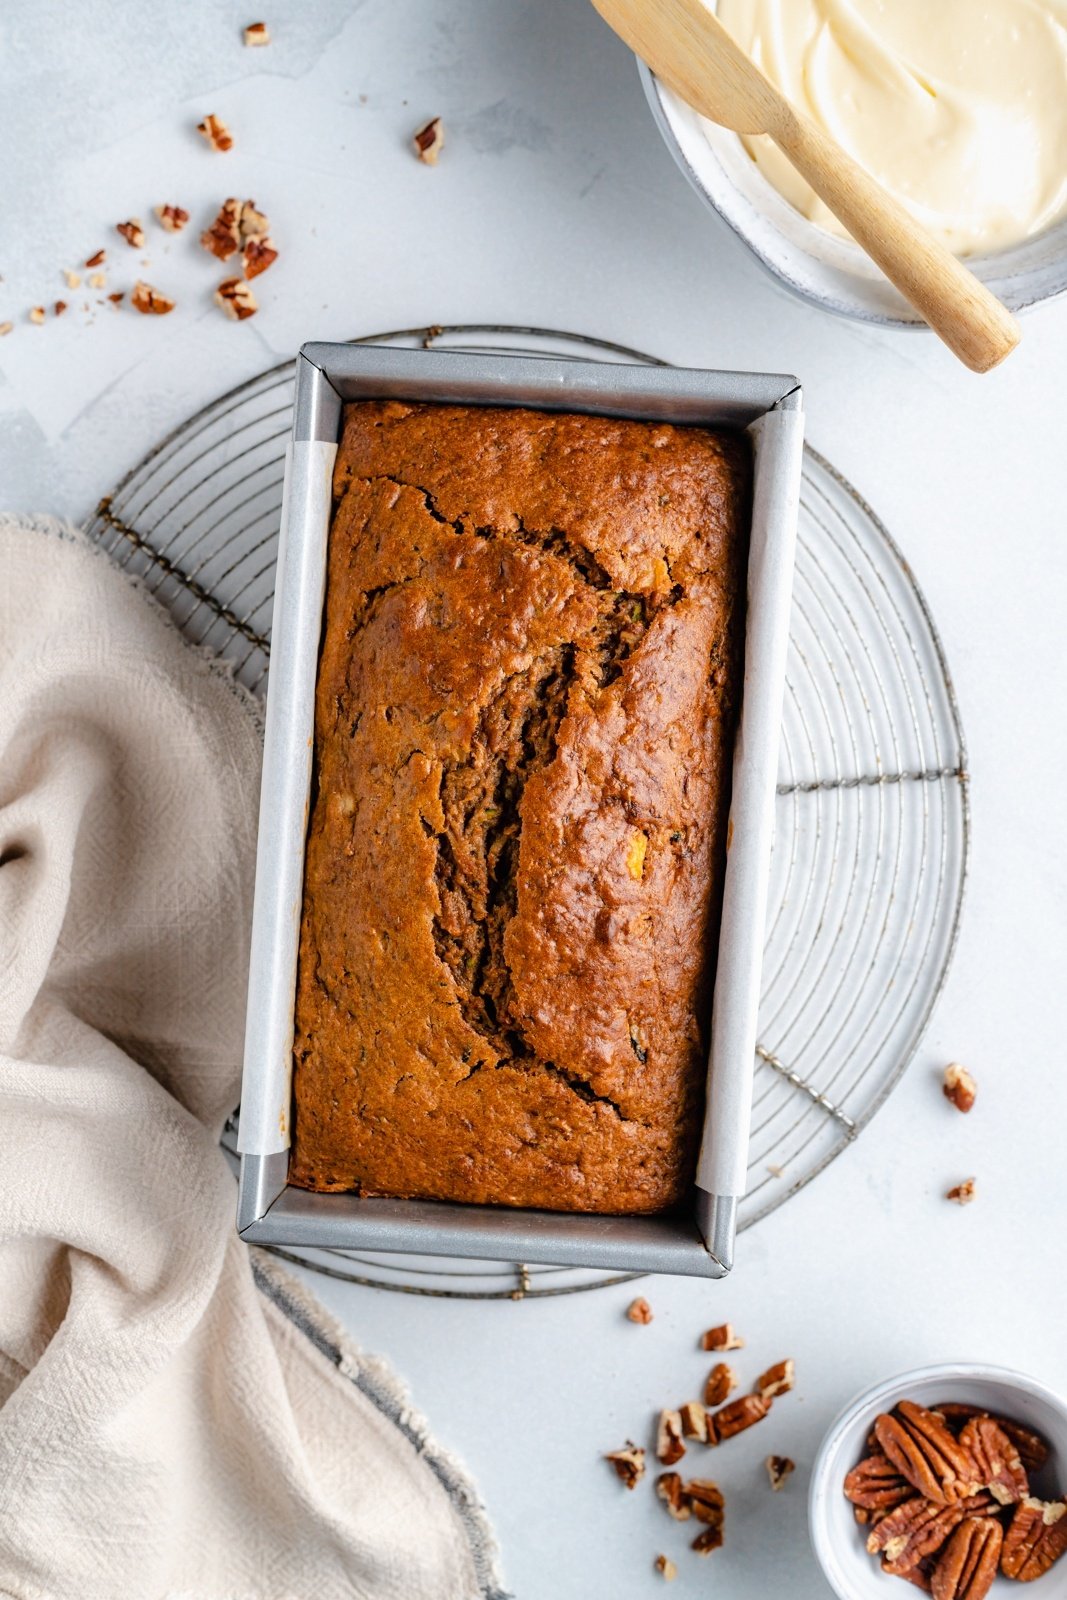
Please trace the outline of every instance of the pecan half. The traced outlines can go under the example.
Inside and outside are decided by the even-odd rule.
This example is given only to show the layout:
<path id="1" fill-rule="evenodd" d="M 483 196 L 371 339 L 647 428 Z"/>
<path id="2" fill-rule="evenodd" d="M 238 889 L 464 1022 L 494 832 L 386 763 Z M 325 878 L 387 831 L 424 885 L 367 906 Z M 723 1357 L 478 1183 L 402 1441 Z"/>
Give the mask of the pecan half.
<path id="1" fill-rule="evenodd" d="M 197 125 L 197 129 L 213 149 L 219 152 L 227 152 L 233 147 L 234 141 L 226 125 L 215 114 L 209 114 Z"/>
<path id="2" fill-rule="evenodd" d="M 795 1364 L 792 1358 L 788 1358 L 775 1364 L 760 1376 L 755 1385 L 755 1392 L 765 1399 L 770 1400 L 791 1390 L 795 1382 Z"/>
<path id="3" fill-rule="evenodd" d="M 931 1592 L 935 1600 L 984 1600 L 996 1577 L 1003 1539 L 1003 1530 L 1000 1523 L 992 1518 L 985 1517 L 963 1522 L 951 1535 L 934 1568 L 931 1581 Z"/>
<path id="4" fill-rule="evenodd" d="M 727 1323 L 709 1329 L 702 1335 L 701 1346 L 705 1351 L 727 1351 L 743 1348 L 744 1340 L 736 1335 L 731 1324 Z"/>
<path id="5" fill-rule="evenodd" d="M 960 1064 L 953 1062 L 945 1068 L 943 1083 L 943 1094 L 961 1112 L 966 1113 L 971 1110 L 975 1102 L 977 1087 L 974 1079 L 967 1069 Z"/>
<path id="6" fill-rule="evenodd" d="M 720 1442 L 746 1430 L 759 1421 L 766 1417 L 770 1410 L 770 1402 L 757 1395 L 745 1395 L 726 1405 L 714 1414 L 717 1435 Z"/>
<path id="7" fill-rule="evenodd" d="M 605 1454 L 605 1459 L 611 1464 L 620 1480 L 628 1490 L 633 1490 L 644 1475 L 646 1451 L 628 1440 L 625 1449 Z"/>
<path id="8" fill-rule="evenodd" d="M 677 1410 L 664 1409 L 660 1414 L 657 1431 L 656 1454 L 659 1461 L 665 1465 L 673 1465 L 685 1455 L 686 1447 L 683 1441 L 681 1416 Z"/>
<path id="9" fill-rule="evenodd" d="M 434 117 L 413 135 L 414 148 L 419 159 L 427 164 L 435 165 L 445 141 L 444 127 L 440 117 Z"/>
<path id="10" fill-rule="evenodd" d="M 688 1520 L 691 1515 L 691 1506 L 683 1496 L 681 1475 L 674 1471 L 659 1475 L 656 1481 L 656 1494 L 666 1504 L 669 1514 L 676 1520 Z"/>
<path id="11" fill-rule="evenodd" d="M 736 1374 L 730 1365 L 721 1361 L 713 1367 L 706 1382 L 704 1392 L 704 1403 L 709 1406 L 717 1406 L 723 1404 L 737 1385 Z"/>
<path id="12" fill-rule="evenodd" d="M 258 305 L 250 286 L 245 280 L 234 277 L 222 280 L 215 293 L 215 301 L 231 320 L 244 320 L 254 315 L 258 309 Z"/>
<path id="13" fill-rule="evenodd" d="M 135 249 L 143 249 L 145 242 L 145 237 L 142 222 L 137 218 L 133 218 L 127 221 L 116 224 L 116 229 L 131 247 Z"/>
<path id="14" fill-rule="evenodd" d="M 944 1417 L 948 1426 L 958 1434 L 963 1424 L 975 1417 L 989 1415 L 1016 1447 L 1023 1465 L 1029 1474 L 1040 1471 L 1048 1459 L 1049 1449 L 1047 1441 L 1039 1434 L 1012 1419 L 995 1414 L 984 1412 L 981 1408 L 957 1402 L 942 1402 L 931 1408 Z"/>
<path id="15" fill-rule="evenodd" d="M 697 1401 L 689 1401 L 679 1408 L 683 1434 L 687 1437 L 696 1439 L 702 1443 L 708 1443 L 708 1415 L 704 1407 Z"/>
<path id="16" fill-rule="evenodd" d="M 682 1495 L 689 1505 L 696 1520 L 706 1525 L 721 1527 L 723 1521 L 725 1504 L 723 1495 L 717 1484 L 710 1480 L 695 1479 L 683 1484 Z"/>
<path id="17" fill-rule="evenodd" d="M 1007 1577 L 1023 1582 L 1033 1581 L 1048 1571 L 1067 1549 L 1067 1500 L 1046 1502 L 1029 1496 L 1018 1504 L 1004 1539 L 1000 1568 Z"/>
<path id="18" fill-rule="evenodd" d="M 795 1463 L 789 1458 L 777 1455 L 767 1456 L 765 1463 L 772 1491 L 777 1492 L 781 1490 L 790 1476 L 795 1470 Z"/>
<path id="19" fill-rule="evenodd" d="M 922 1559 L 937 1552 L 964 1518 L 962 1503 L 938 1505 L 921 1496 L 915 1496 L 889 1512 L 872 1530 L 867 1539 L 866 1548 L 870 1554 L 883 1554 L 883 1569 L 894 1575 L 903 1575 L 918 1564 Z"/>
<path id="20" fill-rule="evenodd" d="M 665 1581 L 672 1581 L 677 1576 L 677 1568 L 674 1562 L 664 1554 L 658 1554 L 655 1560 L 654 1566 L 656 1571 L 661 1574 Z"/>
<path id="21" fill-rule="evenodd" d="M 189 214 L 183 207 L 167 204 L 155 206 L 154 212 L 162 228 L 166 231 L 173 233 L 180 232 L 189 222 Z"/>
<path id="22" fill-rule="evenodd" d="M 913 1497 L 913 1487 L 881 1452 L 876 1452 L 859 1463 L 845 1478 L 844 1493 L 854 1505 L 867 1511 L 875 1509 L 889 1509 Z"/>
<path id="23" fill-rule="evenodd" d="M 974 1494 L 977 1484 L 975 1464 L 940 1417 L 911 1401 L 900 1401 L 894 1414 L 882 1414 L 875 1421 L 875 1433 L 880 1447 L 891 1463 L 922 1494 L 934 1502 L 944 1504 L 964 1494 Z"/>
<path id="24" fill-rule="evenodd" d="M 978 1416 L 966 1422 L 959 1436 L 959 1442 L 975 1462 L 979 1482 L 999 1505 L 1012 1505 L 1030 1494 L 1028 1479 L 1017 1448 L 997 1423 L 987 1416 Z"/>
<path id="25" fill-rule="evenodd" d="M 641 1325 L 649 1325 L 653 1319 L 652 1309 L 648 1301 L 641 1296 L 632 1301 L 627 1310 L 626 1315 L 631 1322 Z"/>

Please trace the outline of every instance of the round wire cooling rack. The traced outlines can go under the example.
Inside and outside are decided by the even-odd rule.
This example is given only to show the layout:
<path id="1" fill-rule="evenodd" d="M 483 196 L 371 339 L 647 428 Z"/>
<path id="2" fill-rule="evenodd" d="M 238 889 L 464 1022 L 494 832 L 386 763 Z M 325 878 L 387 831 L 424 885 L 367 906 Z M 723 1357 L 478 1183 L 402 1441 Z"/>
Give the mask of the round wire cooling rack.
<path id="1" fill-rule="evenodd" d="M 748 1187 L 738 1222 L 746 1228 L 794 1194 L 857 1137 L 898 1081 L 915 1051 L 944 983 L 959 927 L 969 847 L 969 803 L 965 745 L 955 694 L 933 619 L 903 555 L 871 509 L 824 458 L 808 446 L 805 453 L 755 1082 Z M 99 503 L 88 530 L 120 565 L 139 576 L 190 639 L 231 661 L 236 679 L 258 695 L 266 690 L 275 559 L 294 368 L 288 361 L 221 397 L 174 431 Z M 633 1274 L 311 1249 L 276 1253 L 328 1276 L 408 1293 L 476 1299 L 514 1299 L 568 1293 L 627 1281 Z M 662 364 L 641 352 L 581 336 L 540 329 L 464 325 L 389 332 L 356 342 Z M 235 1118 L 223 1141 L 233 1154 Z"/>

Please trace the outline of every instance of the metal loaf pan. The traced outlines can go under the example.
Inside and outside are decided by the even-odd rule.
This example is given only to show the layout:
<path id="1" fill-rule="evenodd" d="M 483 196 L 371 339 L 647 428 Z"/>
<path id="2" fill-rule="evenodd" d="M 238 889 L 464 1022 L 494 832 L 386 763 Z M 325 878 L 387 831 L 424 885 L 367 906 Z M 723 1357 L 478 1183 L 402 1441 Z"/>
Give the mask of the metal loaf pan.
<path id="1" fill-rule="evenodd" d="M 732 1266 L 737 1203 L 745 1188 L 753 1067 L 802 453 L 803 417 L 799 384 L 791 376 L 661 368 L 578 361 L 311 343 L 298 359 L 293 437 L 288 448 L 273 622 L 240 1124 L 239 1232 L 248 1242 L 376 1250 L 720 1277 Z M 313 743 L 314 695 L 322 623 L 332 476 L 345 400 L 385 398 L 533 407 L 748 429 L 755 449 L 755 482 L 748 580 L 743 700 L 734 758 L 729 847 L 711 1031 L 706 1119 L 692 1214 L 655 1217 L 613 1217 L 307 1192 L 287 1185 L 294 1000 Z"/>

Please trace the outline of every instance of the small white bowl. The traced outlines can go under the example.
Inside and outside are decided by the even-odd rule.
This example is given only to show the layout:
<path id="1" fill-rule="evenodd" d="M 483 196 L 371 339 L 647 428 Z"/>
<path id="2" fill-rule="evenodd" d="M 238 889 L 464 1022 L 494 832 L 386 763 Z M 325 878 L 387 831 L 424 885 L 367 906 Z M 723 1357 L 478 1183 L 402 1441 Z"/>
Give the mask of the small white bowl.
<path id="1" fill-rule="evenodd" d="M 681 100 L 661 84 L 643 63 L 639 63 L 643 85 L 657 126 L 677 162 L 701 196 L 747 244 L 758 260 L 790 290 L 834 313 L 885 326 L 922 327 L 922 320 L 853 241 L 835 237 L 800 215 L 766 179 L 736 134 L 707 124 Z M 1014 312 L 1067 293 L 1067 218 L 1007 251 L 967 258 L 967 265 Z"/>
<path id="2" fill-rule="evenodd" d="M 952 1401 L 975 1405 L 1013 1419 L 1039 1432 L 1050 1444 L 1049 1462 L 1033 1480 L 1034 1493 L 1050 1499 L 1067 1492 L 1067 1401 L 1037 1381 L 1013 1371 L 981 1365 L 949 1364 L 926 1367 L 890 1378 L 863 1392 L 840 1413 L 823 1440 L 813 1467 L 809 1500 L 809 1525 L 812 1544 L 826 1578 L 841 1600 L 898 1600 L 906 1591 L 899 1580 L 883 1575 L 878 1559 L 866 1553 L 864 1529 L 855 1522 L 852 1506 L 843 1494 L 845 1475 L 867 1454 L 866 1439 L 875 1417 L 906 1397 L 926 1406 Z M 1034 1600 L 1063 1596 L 1067 1572 L 1055 1569 L 1034 1588 Z M 995 1596 L 1018 1594 L 1018 1585 L 998 1576 L 990 1593 Z"/>

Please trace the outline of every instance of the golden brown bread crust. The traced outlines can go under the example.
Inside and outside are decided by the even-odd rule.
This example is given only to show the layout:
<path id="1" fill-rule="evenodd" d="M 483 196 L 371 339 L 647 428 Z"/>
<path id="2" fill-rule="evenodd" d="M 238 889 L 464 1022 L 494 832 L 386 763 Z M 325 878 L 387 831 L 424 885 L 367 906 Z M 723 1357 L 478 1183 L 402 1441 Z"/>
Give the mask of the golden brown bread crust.
<path id="1" fill-rule="evenodd" d="M 691 1185 L 703 1105 L 707 1020 L 720 892 L 743 603 L 750 467 L 747 441 L 739 435 L 581 415 L 365 401 L 348 407 L 335 473 L 325 624 L 317 693 L 313 802 L 309 829 L 294 1042 L 295 1122 L 290 1181 L 306 1188 L 611 1213 L 657 1211 L 678 1203 Z"/>

